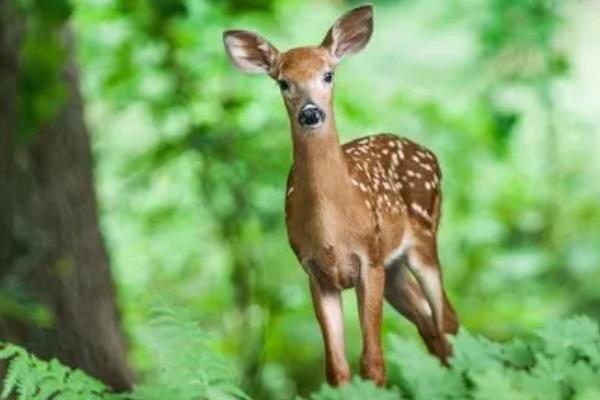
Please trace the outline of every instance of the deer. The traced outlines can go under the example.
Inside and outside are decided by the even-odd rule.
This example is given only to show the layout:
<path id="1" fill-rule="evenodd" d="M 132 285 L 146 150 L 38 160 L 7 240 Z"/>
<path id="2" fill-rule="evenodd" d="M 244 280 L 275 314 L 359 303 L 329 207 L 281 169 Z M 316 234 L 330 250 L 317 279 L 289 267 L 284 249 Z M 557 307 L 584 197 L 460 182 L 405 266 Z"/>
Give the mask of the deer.
<path id="1" fill-rule="evenodd" d="M 265 74 L 277 82 L 289 120 L 293 152 L 293 163 L 287 179 L 285 202 L 285 220 L 290 247 L 308 276 L 311 297 L 324 342 L 326 380 L 334 387 L 351 382 L 351 372 L 345 353 L 343 309 L 341 291 L 355 287 L 362 338 L 360 375 L 380 386 L 385 385 L 385 366 L 381 340 L 382 318 L 384 300 L 415 325 L 428 350 L 446 365 L 453 351 L 446 335 L 457 334 L 458 318 L 445 292 L 436 240 L 441 211 L 441 171 L 436 157 L 432 151 L 405 137 L 384 133 L 358 138 L 342 145 L 336 127 L 333 105 L 333 92 L 335 71 L 342 59 L 365 48 L 373 33 L 373 7 L 365 4 L 344 14 L 329 29 L 320 45 L 293 48 L 284 52 L 256 33 L 245 30 L 227 30 L 222 33 L 225 51 L 232 63 L 244 73 Z"/>

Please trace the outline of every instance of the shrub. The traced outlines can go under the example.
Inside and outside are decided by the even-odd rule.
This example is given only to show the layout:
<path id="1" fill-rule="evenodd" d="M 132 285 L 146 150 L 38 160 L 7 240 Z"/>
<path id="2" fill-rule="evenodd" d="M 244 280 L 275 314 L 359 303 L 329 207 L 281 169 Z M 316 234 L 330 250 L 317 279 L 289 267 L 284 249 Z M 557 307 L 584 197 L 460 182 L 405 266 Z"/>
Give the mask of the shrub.
<path id="1" fill-rule="evenodd" d="M 451 368 L 445 368 L 434 358 L 426 354 L 419 344 L 393 337 L 388 351 L 388 381 L 392 388 L 384 390 L 356 380 L 352 385 L 336 390 L 324 387 L 317 393 L 311 396 L 310 400 L 361 399 L 386 400 L 393 398 L 423 400 L 448 399 L 509 400 L 560 399 L 585 400 L 600 399 L 600 334 L 596 323 L 584 317 L 577 317 L 563 321 L 550 322 L 528 341 L 518 340 L 501 344 L 471 334 L 464 329 L 453 340 L 455 354 L 451 362 Z"/>
<path id="2" fill-rule="evenodd" d="M 325 385 L 308 400 L 384 400 L 405 399 L 424 400 L 447 399 L 495 400 L 499 399 L 522 400 L 596 400 L 600 399 L 600 334 L 596 323 L 585 317 L 578 317 L 567 320 L 550 322 L 527 341 L 518 339 L 508 343 L 497 343 L 471 334 L 464 329 L 452 340 L 456 351 L 449 368 L 444 368 L 418 344 L 393 337 L 388 352 L 388 389 L 377 388 L 373 383 L 356 378 L 350 385 L 337 389 Z M 0 351 L 0 358 L 8 361 L 8 369 L 3 382 L 2 399 L 13 393 L 20 399 L 137 399 L 142 400 L 165 399 L 238 399 L 247 397 L 235 383 L 235 374 L 228 362 L 211 350 L 206 337 L 195 323 L 181 317 L 182 313 L 166 308 L 156 311 L 154 322 L 160 348 L 154 350 L 163 352 L 163 368 L 131 393 L 116 395 L 101 383 L 79 371 L 64 366 L 55 360 L 44 362 L 22 348 L 6 342 Z"/>

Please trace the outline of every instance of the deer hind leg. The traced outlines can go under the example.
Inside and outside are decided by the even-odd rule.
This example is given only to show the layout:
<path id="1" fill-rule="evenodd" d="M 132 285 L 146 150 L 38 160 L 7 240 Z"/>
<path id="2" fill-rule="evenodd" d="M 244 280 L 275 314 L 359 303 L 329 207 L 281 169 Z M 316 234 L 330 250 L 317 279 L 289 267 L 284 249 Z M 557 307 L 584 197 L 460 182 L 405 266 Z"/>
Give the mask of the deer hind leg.
<path id="1" fill-rule="evenodd" d="M 415 324 L 429 351 L 438 357 L 445 364 L 452 351 L 451 347 L 445 335 L 457 333 L 458 323 L 456 315 L 441 286 L 435 282 L 427 284 L 427 279 L 436 279 L 432 274 L 421 274 L 422 283 L 417 279 L 410 265 L 407 257 L 389 267 L 386 273 L 386 279 L 385 298 L 395 309 Z M 424 286 L 429 285 L 434 295 L 432 299 L 425 295 Z M 436 307 L 440 307 L 439 297 L 441 300 L 441 307 L 436 310 L 442 321 L 440 322 L 434 311 Z M 441 282 L 441 273 L 438 278 Z"/>

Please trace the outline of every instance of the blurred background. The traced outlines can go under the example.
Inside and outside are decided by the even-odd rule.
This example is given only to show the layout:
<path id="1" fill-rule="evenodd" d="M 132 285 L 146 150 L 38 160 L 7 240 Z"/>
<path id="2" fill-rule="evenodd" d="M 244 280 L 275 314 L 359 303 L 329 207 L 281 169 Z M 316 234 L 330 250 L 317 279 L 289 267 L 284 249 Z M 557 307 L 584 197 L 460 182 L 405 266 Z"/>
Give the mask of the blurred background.
<path id="1" fill-rule="evenodd" d="M 283 213 L 285 180 L 291 163 L 291 143 L 286 114 L 276 84 L 266 77 L 241 75 L 226 59 L 221 38 L 224 29 L 238 28 L 258 31 L 280 49 L 318 44 L 338 15 L 361 2 L 336 0 L 132 0 L 3 0 L 0 10 L 0 99 L 2 130 L 0 324 L 1 338 L 20 342 L 43 355 L 56 354 L 118 387 L 127 387 L 135 376 L 147 380 L 161 365 L 149 346 L 154 339 L 147 327 L 153 305 L 167 303 L 187 307 L 221 351 L 237 365 L 244 390 L 255 399 L 283 399 L 313 391 L 323 380 L 321 335 L 313 313 L 305 275 L 287 245 Z M 413 138 L 437 153 L 443 170 L 443 214 L 439 239 L 446 284 L 463 326 L 498 341 L 524 335 L 551 319 L 582 313 L 600 321 L 600 2 L 593 0 L 449 0 L 444 2 L 378 0 L 375 5 L 375 32 L 366 50 L 343 61 L 336 74 L 336 117 L 343 140 L 378 132 L 392 132 Z M 349 356 L 356 369 L 361 339 L 353 291 L 344 294 Z M 383 337 L 393 333 L 416 340 L 416 329 L 386 305 Z M 95 369 L 98 358 L 114 366 L 105 371 Z"/>

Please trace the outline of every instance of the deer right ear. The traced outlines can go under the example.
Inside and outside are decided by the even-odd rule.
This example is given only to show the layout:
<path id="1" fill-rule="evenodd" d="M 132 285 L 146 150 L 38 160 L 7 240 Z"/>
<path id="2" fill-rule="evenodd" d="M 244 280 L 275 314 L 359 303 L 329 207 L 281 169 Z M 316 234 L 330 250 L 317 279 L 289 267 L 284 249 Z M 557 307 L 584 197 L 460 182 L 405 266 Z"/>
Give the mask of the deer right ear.
<path id="1" fill-rule="evenodd" d="M 277 60 L 279 56 L 278 50 L 266 40 L 257 34 L 248 31 L 238 30 L 230 30 L 223 33 L 223 39 L 226 51 L 232 62 L 242 71 L 248 73 L 266 73 L 273 75 Z"/>
<path id="2" fill-rule="evenodd" d="M 365 5 L 351 10 L 338 19 L 330 29 L 320 46 L 327 49 L 336 61 L 341 60 L 344 56 L 358 52 L 366 46 L 370 39 L 373 31 L 373 7 L 369 5 Z"/>

